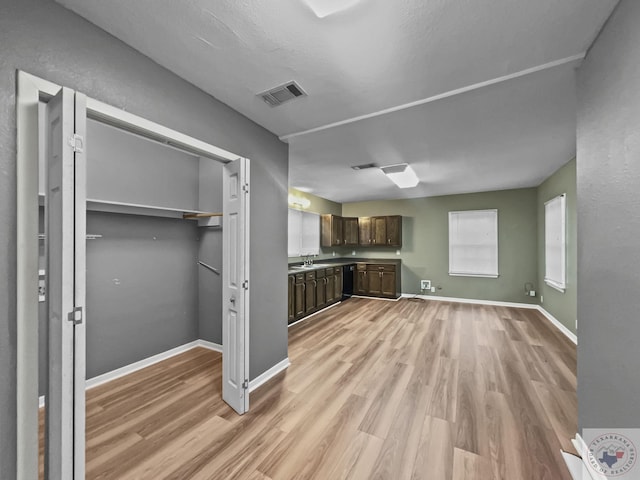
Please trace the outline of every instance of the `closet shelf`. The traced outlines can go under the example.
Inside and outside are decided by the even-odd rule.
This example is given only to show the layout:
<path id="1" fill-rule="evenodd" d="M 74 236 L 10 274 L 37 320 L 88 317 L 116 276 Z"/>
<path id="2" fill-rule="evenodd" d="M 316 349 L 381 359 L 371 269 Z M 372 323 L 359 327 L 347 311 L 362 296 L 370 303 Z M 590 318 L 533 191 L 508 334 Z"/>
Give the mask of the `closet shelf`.
<path id="1" fill-rule="evenodd" d="M 87 210 L 137 215 L 154 216 L 162 217 L 194 220 L 198 220 L 199 226 L 221 226 L 220 217 L 215 214 L 208 212 L 197 210 L 175 208 L 115 201 L 87 198 Z M 207 225 L 200 224 L 204 219 L 207 223 Z"/>

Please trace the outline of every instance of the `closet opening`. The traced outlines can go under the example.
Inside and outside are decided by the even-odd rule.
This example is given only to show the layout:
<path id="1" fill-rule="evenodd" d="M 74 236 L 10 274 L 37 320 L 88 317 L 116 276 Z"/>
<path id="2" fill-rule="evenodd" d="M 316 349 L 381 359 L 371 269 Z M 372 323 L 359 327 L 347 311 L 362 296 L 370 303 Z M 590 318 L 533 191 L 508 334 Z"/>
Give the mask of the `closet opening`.
<path id="1" fill-rule="evenodd" d="M 227 402 L 238 414 L 248 410 L 248 393 L 244 387 L 248 378 L 249 270 L 249 160 L 24 73 L 19 72 L 18 144 L 36 143 L 37 148 L 18 149 L 19 205 L 18 238 L 33 236 L 33 241 L 23 242 L 18 251 L 19 284 L 18 289 L 18 382 L 19 478 L 83 478 L 91 465 L 85 463 L 85 453 L 96 459 L 112 444 L 125 446 L 124 455 L 136 438 L 123 432 L 138 412 L 158 428 L 171 421 L 176 402 L 157 402 L 160 397 L 176 394 L 185 398 L 203 389 L 183 381 L 181 375 L 206 357 L 203 373 L 207 394 Z M 217 355 L 193 354 L 189 364 L 178 355 L 194 349 L 219 351 Z M 176 357 L 174 368 L 166 368 L 167 363 L 152 365 Z M 110 451 L 111 461 L 118 461 L 117 448 Z"/>

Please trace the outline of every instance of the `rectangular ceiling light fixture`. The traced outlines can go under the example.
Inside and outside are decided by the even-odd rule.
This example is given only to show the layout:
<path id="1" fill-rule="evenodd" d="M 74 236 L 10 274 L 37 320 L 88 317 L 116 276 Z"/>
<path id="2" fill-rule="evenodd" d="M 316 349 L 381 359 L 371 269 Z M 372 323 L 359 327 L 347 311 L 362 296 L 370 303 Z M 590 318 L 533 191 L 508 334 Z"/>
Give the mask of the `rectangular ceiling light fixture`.
<path id="1" fill-rule="evenodd" d="M 398 164 L 380 167 L 381 171 L 393 182 L 400 188 L 411 188 L 417 186 L 419 182 L 419 180 L 413 169 L 406 162 L 401 164 Z"/>

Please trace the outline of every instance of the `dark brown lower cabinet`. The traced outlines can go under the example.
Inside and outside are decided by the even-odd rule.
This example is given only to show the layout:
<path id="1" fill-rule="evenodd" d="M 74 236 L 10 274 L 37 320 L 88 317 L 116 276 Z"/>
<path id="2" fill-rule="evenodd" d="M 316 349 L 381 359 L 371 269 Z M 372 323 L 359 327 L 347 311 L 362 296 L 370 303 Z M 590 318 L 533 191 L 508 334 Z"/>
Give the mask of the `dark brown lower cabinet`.
<path id="1" fill-rule="evenodd" d="M 295 275 L 289 275 L 288 278 L 288 322 L 291 323 L 295 318 Z"/>
<path id="2" fill-rule="evenodd" d="M 315 272 L 307 272 L 305 275 L 305 310 L 304 308 L 305 315 L 314 312 L 316 308 L 316 290 L 317 282 L 315 278 Z"/>
<path id="3" fill-rule="evenodd" d="M 305 313 L 305 290 L 306 292 L 305 275 L 301 273 L 295 275 L 294 294 L 294 320 L 302 317 Z"/>
<path id="4" fill-rule="evenodd" d="M 335 279 L 334 284 L 334 300 L 337 301 L 342 299 L 343 283 L 342 271 L 342 267 L 335 267 L 334 270 Z"/>
<path id="5" fill-rule="evenodd" d="M 357 265 L 357 274 L 355 291 L 358 295 L 382 297 L 397 298 L 399 289 L 395 264 L 381 264 L 363 263 Z"/>
<path id="6" fill-rule="evenodd" d="M 325 285 L 326 281 L 324 269 L 320 269 L 315 271 L 316 277 L 316 309 L 320 309 L 326 305 L 326 292 Z"/>
<path id="7" fill-rule="evenodd" d="M 289 300 L 288 323 L 298 320 L 325 307 L 342 299 L 342 267 L 328 267 L 302 273 L 289 274 Z"/>

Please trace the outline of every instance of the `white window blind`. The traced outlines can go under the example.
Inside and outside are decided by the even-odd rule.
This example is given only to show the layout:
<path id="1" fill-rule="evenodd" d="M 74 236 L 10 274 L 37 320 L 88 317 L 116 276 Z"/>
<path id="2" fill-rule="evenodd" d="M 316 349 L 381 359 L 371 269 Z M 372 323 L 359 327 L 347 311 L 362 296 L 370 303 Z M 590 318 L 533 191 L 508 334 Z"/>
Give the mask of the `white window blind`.
<path id="1" fill-rule="evenodd" d="M 566 285 L 566 196 L 563 194 L 552 199 L 545 203 L 545 282 L 549 285 L 559 290 L 564 292 Z"/>
<path id="2" fill-rule="evenodd" d="M 310 212 L 305 212 L 293 209 L 288 209 L 288 257 L 295 257 L 309 255 L 315 255 L 319 254 L 320 248 L 320 216 Z"/>
<path id="3" fill-rule="evenodd" d="M 449 274 L 459 276 L 498 277 L 498 210 L 486 210 L 460 211 L 449 212 Z"/>

